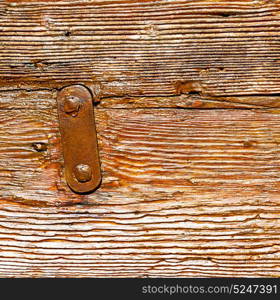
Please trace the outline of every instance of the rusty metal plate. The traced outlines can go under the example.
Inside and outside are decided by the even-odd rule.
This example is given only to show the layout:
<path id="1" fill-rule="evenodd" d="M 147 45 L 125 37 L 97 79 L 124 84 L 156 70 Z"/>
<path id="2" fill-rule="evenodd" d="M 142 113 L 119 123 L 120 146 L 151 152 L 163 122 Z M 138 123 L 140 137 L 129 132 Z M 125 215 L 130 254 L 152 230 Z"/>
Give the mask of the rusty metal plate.
<path id="1" fill-rule="evenodd" d="M 66 182 L 74 192 L 81 193 L 91 192 L 98 187 L 101 181 L 101 174 L 95 123 L 93 106 L 91 93 L 89 91 L 86 87 L 79 85 L 74 85 L 63 88 L 58 94 L 57 100 L 58 106 L 58 112 L 63 149 Z"/>

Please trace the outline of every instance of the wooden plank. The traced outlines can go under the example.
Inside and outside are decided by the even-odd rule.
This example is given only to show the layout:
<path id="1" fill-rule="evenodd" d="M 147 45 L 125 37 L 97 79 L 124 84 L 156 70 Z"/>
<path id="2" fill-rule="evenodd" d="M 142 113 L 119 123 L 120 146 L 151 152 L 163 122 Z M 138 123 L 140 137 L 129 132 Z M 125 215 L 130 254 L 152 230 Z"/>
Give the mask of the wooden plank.
<path id="1" fill-rule="evenodd" d="M 129 109 L 134 108 L 192 108 L 196 109 L 231 108 L 245 109 L 260 108 L 280 108 L 280 96 L 263 96 L 219 97 L 215 97 L 199 95 L 191 95 L 185 95 L 165 97 L 135 97 L 131 96 L 121 97 L 110 97 L 94 98 L 94 106 L 100 108 L 125 108 Z M 56 109 L 57 105 L 56 101 L 58 89 L 45 89 L 43 88 L 38 90 L 28 89 L 13 89 L 0 92 L 0 109 L 11 110 L 19 109 L 28 111 L 33 110 Z"/>
<path id="2" fill-rule="evenodd" d="M 185 110 L 159 109 L 96 109 L 96 116 L 103 175 L 102 188 L 90 195 L 77 196 L 68 190 L 63 177 L 63 165 L 58 128 L 56 110 L 46 107 L 42 109 L 0 109 L 0 277 L 45 277 L 53 276 L 60 277 L 75 276 L 118 277 L 223 276 L 280 276 L 280 215 L 280 161 L 279 157 L 280 121 L 278 110 Z"/>
<path id="3" fill-rule="evenodd" d="M 249 95 L 254 96 L 279 96 L 280 90 L 279 68 L 280 54 L 279 49 L 280 1 L 235 1 L 185 0 L 131 1 L 127 0 L 105 1 L 92 0 L 80 1 L 12 0 L 6 1 L 0 0 L 0 16 L 1 20 L 0 33 L 0 86 L 2 90 L 13 88 L 28 88 L 32 89 L 51 88 L 58 88 L 71 83 L 83 83 L 90 86 L 97 97 L 158 97 L 186 95 L 196 93 L 206 97 Z"/>
<path id="4" fill-rule="evenodd" d="M 1 193 L 14 201 L 24 202 L 32 200 L 42 202 L 41 205 L 54 205 L 67 202 L 97 199 L 108 192 L 119 193 L 123 197 L 123 191 L 129 199 L 132 192 L 140 199 L 146 196 L 146 190 L 151 191 L 151 197 L 157 197 L 157 192 L 172 198 L 175 191 L 180 191 L 178 194 L 195 199 L 198 193 L 204 197 L 236 197 L 235 190 L 240 190 L 239 197 L 255 196 L 263 198 L 265 194 L 270 199 L 277 198 L 279 179 L 279 156 L 278 146 L 280 135 L 278 110 L 192 110 L 152 109 L 96 109 L 98 138 L 104 175 L 102 188 L 92 196 L 76 196 L 68 190 L 63 178 L 63 163 L 56 108 L 28 110 L 24 109 L 0 110 L 1 154 L 0 164 L 2 169 Z"/>
<path id="5" fill-rule="evenodd" d="M 42 208 L 18 205 L 3 201 L 0 202 L 0 277 L 7 277 L 150 277 L 195 277 L 221 276 L 242 277 L 279 277 L 280 262 L 279 251 L 279 206 L 271 205 L 267 203 L 246 205 L 241 203 L 214 204 L 210 201 L 202 204 L 198 197 L 196 204 L 185 201 L 175 203 L 170 200 L 168 206 L 166 200 L 152 202 L 148 199 L 136 202 L 125 200 L 113 205 L 103 201 L 98 205 L 57 208 Z"/>

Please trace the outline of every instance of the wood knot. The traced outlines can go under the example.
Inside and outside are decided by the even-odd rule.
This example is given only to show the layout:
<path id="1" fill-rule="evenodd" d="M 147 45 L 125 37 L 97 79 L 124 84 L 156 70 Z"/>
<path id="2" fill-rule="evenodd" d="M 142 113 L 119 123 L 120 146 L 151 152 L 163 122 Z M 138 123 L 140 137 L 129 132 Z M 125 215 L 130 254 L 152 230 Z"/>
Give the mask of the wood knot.
<path id="1" fill-rule="evenodd" d="M 199 95 L 203 93 L 203 88 L 201 85 L 200 81 L 180 81 L 175 83 L 176 94 L 197 94 Z"/>

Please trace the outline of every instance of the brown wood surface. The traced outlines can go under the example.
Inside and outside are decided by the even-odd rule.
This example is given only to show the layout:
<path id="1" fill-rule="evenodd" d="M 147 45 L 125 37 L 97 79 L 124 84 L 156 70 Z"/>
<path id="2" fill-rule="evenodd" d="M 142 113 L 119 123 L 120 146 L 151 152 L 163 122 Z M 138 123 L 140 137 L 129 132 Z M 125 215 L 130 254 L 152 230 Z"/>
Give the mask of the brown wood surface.
<path id="1" fill-rule="evenodd" d="M 147 0 L 143 1 L 115 0 L 56 1 L 52 0 L 0 0 L 0 277 L 171 277 L 258 276 L 280 277 L 280 82 L 280 0 L 231 1 Z M 77 195 L 70 191 L 65 182 L 63 161 L 56 106 L 57 91 L 70 84 L 84 84 L 91 89 L 95 102 L 97 128 L 103 180 L 100 189 L 90 195 Z"/>
<path id="2" fill-rule="evenodd" d="M 279 71 L 280 67 L 279 39 L 280 15 L 280 0 L 210 1 L 183 0 L 133 1 L 127 0 L 105 1 L 89 0 L 83 1 L 31 0 L 0 0 L 0 61 L 1 89 L 18 88 L 60 88 L 71 83 L 84 83 L 91 87 L 95 94 L 100 97 L 117 96 L 132 96 L 136 97 L 147 96 L 170 96 L 193 93 L 214 97 L 244 95 L 274 96 L 279 97 L 280 89 Z"/>
<path id="3" fill-rule="evenodd" d="M 280 210 L 280 161 L 279 157 L 280 119 L 278 110 L 239 110 L 110 109 L 95 109 L 102 165 L 103 181 L 101 188 L 93 194 L 80 196 L 71 193 L 64 182 L 62 158 L 56 108 L 25 108 L 13 109 L 3 108 L 0 112 L 0 165 L 1 198 L 0 207 L 0 276 L 106 276 L 144 277 L 154 276 L 280 276 L 279 242 L 280 230 L 279 214 Z M 39 143 L 45 143 L 44 147 L 38 148 Z"/>

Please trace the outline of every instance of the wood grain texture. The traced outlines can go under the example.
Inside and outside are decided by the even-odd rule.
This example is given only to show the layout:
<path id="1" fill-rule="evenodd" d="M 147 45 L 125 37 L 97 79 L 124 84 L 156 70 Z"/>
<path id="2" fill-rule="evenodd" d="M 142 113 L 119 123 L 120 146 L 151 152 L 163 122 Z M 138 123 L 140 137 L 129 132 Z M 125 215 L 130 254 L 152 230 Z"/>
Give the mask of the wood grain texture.
<path id="1" fill-rule="evenodd" d="M 114 108 L 118 109 L 121 108 L 127 109 L 136 108 L 185 108 L 198 109 L 231 108 L 245 109 L 276 108 L 280 108 L 280 96 L 246 96 L 224 97 L 216 97 L 188 94 L 190 95 L 185 95 L 165 97 L 135 97 L 131 96 L 121 97 L 108 97 L 94 98 L 94 105 L 99 108 L 113 109 Z M 42 88 L 37 90 L 31 89 L 13 89 L 0 92 L 0 110 L 33 110 L 56 109 L 57 104 L 56 102 L 57 94 L 59 90 L 55 89 L 46 89 Z"/>
<path id="2" fill-rule="evenodd" d="M 39 109 L 0 109 L 0 184 L 1 190 L 0 213 L 0 277 L 104 277 L 237 276 L 264 276 L 279 277 L 280 273 L 280 198 L 280 161 L 279 157 L 280 121 L 278 110 L 187 110 L 161 109 L 96 109 L 97 127 L 102 165 L 103 181 L 101 188 L 93 194 L 78 196 L 69 191 L 63 179 L 63 165 L 56 111 L 52 106 Z M 45 142 L 43 149 L 37 146 Z"/>
<path id="3" fill-rule="evenodd" d="M 249 0 L 243 1 L 195 1 L 184 0 L 132 1 L 127 0 L 107 1 L 88 0 L 84 1 L 50 1 L 38 0 L 34 1 L 0 0 L 0 16 L 1 20 L 0 33 L 0 88 L 4 90 L 14 88 L 58 88 L 71 83 L 84 83 L 91 87 L 97 97 L 155 97 L 178 96 L 193 93 L 214 97 L 225 96 L 279 96 L 280 90 L 279 68 L 280 56 L 279 51 L 280 1 Z"/>
<path id="4" fill-rule="evenodd" d="M 225 1 L 221 0 L 147 0 L 143 1 L 125 0 L 0 0 L 0 277 L 212 277 L 217 276 L 244 277 L 280 277 L 280 116 L 280 33 L 280 0 Z M 77 195 L 70 191 L 65 181 L 56 105 L 57 91 L 70 84 L 84 84 L 91 89 L 95 102 L 97 127 L 103 178 L 101 188 L 89 195 Z"/>

